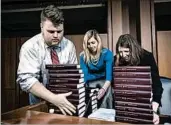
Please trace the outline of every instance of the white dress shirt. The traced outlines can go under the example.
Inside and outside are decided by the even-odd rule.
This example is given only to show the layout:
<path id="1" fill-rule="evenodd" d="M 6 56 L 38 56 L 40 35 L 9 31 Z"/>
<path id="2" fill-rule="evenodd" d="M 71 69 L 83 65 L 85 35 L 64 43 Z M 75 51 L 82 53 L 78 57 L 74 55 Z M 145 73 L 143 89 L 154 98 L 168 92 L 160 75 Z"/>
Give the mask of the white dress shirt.
<path id="1" fill-rule="evenodd" d="M 45 65 L 48 64 L 52 64 L 51 56 L 50 53 L 50 49 L 44 41 L 42 34 L 41 33 L 37 35 L 26 41 L 22 46 L 20 51 L 19 60 L 20 58 L 17 74 L 17 83 L 21 84 L 20 85 L 22 90 L 27 91 L 29 90 L 34 83 L 38 81 L 44 84 L 45 86 L 47 83 L 47 74 L 46 76 L 47 70 L 46 72 Z M 76 55 L 76 50 L 74 44 L 69 40 L 64 37 L 63 37 L 62 41 L 58 44 L 58 46 L 56 50 L 59 60 L 60 64 L 78 64 L 77 58 Z"/>

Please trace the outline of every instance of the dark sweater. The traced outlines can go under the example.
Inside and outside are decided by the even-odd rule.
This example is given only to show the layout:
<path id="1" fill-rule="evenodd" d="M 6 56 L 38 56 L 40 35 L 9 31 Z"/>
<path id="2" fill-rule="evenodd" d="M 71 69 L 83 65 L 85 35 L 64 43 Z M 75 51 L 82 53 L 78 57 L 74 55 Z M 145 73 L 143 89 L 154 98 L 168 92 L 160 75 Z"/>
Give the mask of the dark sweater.
<path id="1" fill-rule="evenodd" d="M 144 49 L 144 53 L 143 55 L 140 59 L 140 64 L 139 62 L 138 66 L 150 66 L 151 68 L 152 84 L 153 82 L 152 87 L 153 97 L 153 101 L 158 102 L 161 107 L 161 99 L 163 91 L 162 84 L 160 80 L 160 78 L 158 68 L 153 55 L 152 53 L 145 50 Z M 113 58 L 116 59 L 116 56 Z M 122 66 L 124 65 L 119 65 Z M 115 60 L 114 61 L 115 63 Z"/>

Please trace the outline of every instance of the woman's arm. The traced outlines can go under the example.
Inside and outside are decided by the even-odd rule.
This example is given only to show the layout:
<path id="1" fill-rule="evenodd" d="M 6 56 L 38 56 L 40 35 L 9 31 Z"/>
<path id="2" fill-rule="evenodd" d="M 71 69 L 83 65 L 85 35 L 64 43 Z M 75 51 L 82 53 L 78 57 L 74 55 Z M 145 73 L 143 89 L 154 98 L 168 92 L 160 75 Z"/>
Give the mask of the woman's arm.
<path id="1" fill-rule="evenodd" d="M 110 51 L 109 50 L 105 57 L 105 61 L 106 65 L 105 63 L 106 67 L 106 72 L 105 70 L 106 74 L 106 79 L 105 83 L 103 87 L 107 90 L 107 89 L 110 85 L 113 77 L 113 59 L 114 61 L 113 53 Z"/>
<path id="2" fill-rule="evenodd" d="M 153 55 L 151 52 L 149 55 L 148 61 L 150 64 L 151 68 L 152 84 L 153 97 L 152 108 L 154 112 L 153 115 L 153 123 L 155 124 L 159 124 L 160 120 L 159 115 L 157 113 L 159 106 L 161 106 L 161 99 L 163 91 L 162 84 L 160 80 L 160 78 L 158 68 Z"/>
<path id="3" fill-rule="evenodd" d="M 153 96 L 153 102 L 155 102 L 159 104 L 160 107 L 161 105 L 161 99 L 163 91 L 162 84 L 160 80 L 160 78 L 158 68 L 153 55 L 151 54 L 153 53 L 150 53 L 149 58 L 149 60 L 148 60 L 150 64 L 151 68 L 152 84 L 153 82 L 152 86 Z M 156 105 L 155 106 L 156 108 Z"/>
<path id="4" fill-rule="evenodd" d="M 111 51 L 107 51 L 109 52 L 105 55 L 105 62 L 104 60 L 106 67 L 105 71 L 106 69 L 105 73 L 106 71 L 106 80 L 102 88 L 99 90 L 98 99 L 102 98 L 107 90 L 111 84 L 111 83 L 113 76 L 113 59 L 114 61 L 113 57 L 114 59 L 113 54 Z"/>

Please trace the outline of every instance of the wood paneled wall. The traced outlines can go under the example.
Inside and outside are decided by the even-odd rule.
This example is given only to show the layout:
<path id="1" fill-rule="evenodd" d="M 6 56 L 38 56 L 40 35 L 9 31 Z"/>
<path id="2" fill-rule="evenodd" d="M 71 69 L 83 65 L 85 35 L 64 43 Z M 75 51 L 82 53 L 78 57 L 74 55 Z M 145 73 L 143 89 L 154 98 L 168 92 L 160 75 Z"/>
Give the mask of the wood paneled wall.
<path id="1" fill-rule="evenodd" d="M 15 79 L 16 77 L 16 63 L 17 65 L 16 58 L 16 38 L 10 38 L 8 39 L 1 39 L 2 48 L 2 52 L 1 55 L 3 60 L 1 61 L 2 63 L 1 68 L 2 66 L 2 82 L 1 86 L 2 94 L 1 98 L 2 104 L 2 112 L 9 110 L 10 110 L 14 109 L 17 105 L 16 104 L 16 98 L 17 92 L 15 91 L 16 89 Z"/>
<path id="2" fill-rule="evenodd" d="M 140 10 L 140 17 L 141 33 L 141 46 L 151 52 L 152 52 L 152 48 L 151 35 L 152 37 L 151 33 L 152 35 L 151 28 L 151 16 L 150 5 L 150 1 L 148 0 L 140 0 L 140 5 L 141 3 Z"/>
<path id="3" fill-rule="evenodd" d="M 111 18 L 112 22 L 111 20 L 112 24 L 111 26 L 112 32 L 112 46 L 113 44 L 112 48 L 112 51 L 115 53 L 116 44 L 119 37 L 122 33 L 122 0 L 111 0 Z"/>
<path id="4" fill-rule="evenodd" d="M 2 54 L 1 52 L 2 58 L 2 82 L 1 86 L 2 94 L 2 112 L 4 112 L 12 110 L 18 108 L 22 106 L 28 105 L 28 97 L 26 93 L 20 90 L 19 86 L 16 82 L 18 63 L 18 61 L 19 51 L 22 44 L 27 38 L 2 38 L 1 40 L 2 50 Z"/>
<path id="5" fill-rule="evenodd" d="M 108 48 L 109 49 L 112 51 L 113 51 L 113 41 L 112 43 L 113 39 L 112 34 L 113 34 L 112 27 L 112 8 L 111 10 L 112 4 L 112 0 L 108 0 L 108 7 L 107 12 L 108 10 L 107 15 L 107 27 L 108 25 L 107 30 L 107 34 Z"/>
<path id="6" fill-rule="evenodd" d="M 130 34 L 136 38 L 140 43 L 143 48 L 153 53 L 157 63 L 157 53 L 155 30 L 154 11 L 154 0 L 132 0 L 128 1 L 120 0 L 108 0 L 108 26 L 112 26 L 110 27 L 108 27 L 108 33 L 109 47 L 115 54 L 115 49 L 117 41 L 120 35 L 129 33 Z"/>
<path id="7" fill-rule="evenodd" d="M 129 10 L 129 5 L 127 1 L 123 1 L 122 4 L 122 25 L 123 23 L 122 29 L 122 33 L 125 34 L 129 34 L 130 32 L 130 24 L 129 26 L 130 22 L 130 18 L 129 15 L 131 14 L 128 14 L 132 11 Z"/>
<path id="8" fill-rule="evenodd" d="M 158 56 L 157 55 L 156 33 L 155 22 L 155 18 L 154 14 L 155 16 L 154 7 L 154 0 L 140 0 L 139 6 L 140 8 L 140 37 L 141 45 L 142 47 L 150 52 L 152 52 L 157 63 L 158 60 L 157 59 Z"/>
<path id="9" fill-rule="evenodd" d="M 159 72 L 160 76 L 162 76 L 166 77 L 171 78 L 171 70 L 170 66 L 171 62 L 171 54 L 170 56 L 171 52 L 171 31 L 158 31 L 157 34 L 157 41 L 158 45 L 157 43 L 158 55 L 158 62 Z"/>

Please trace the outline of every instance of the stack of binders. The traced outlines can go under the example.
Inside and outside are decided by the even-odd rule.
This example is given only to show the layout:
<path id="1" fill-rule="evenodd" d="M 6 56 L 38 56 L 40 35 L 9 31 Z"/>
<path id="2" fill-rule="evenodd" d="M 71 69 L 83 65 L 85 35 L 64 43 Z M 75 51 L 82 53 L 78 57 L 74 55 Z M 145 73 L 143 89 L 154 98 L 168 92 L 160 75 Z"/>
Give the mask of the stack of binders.
<path id="1" fill-rule="evenodd" d="M 87 87 L 86 90 L 86 104 L 87 104 L 85 117 L 89 117 L 87 116 L 94 112 L 98 109 L 98 101 L 97 96 L 99 89 L 100 88 L 93 88 Z"/>
<path id="2" fill-rule="evenodd" d="M 86 106 L 85 99 L 85 90 L 84 75 L 81 69 L 80 70 L 80 65 L 68 64 L 64 64 L 66 65 L 46 65 L 46 67 L 48 74 L 48 80 L 47 89 L 56 94 L 61 94 L 69 92 L 73 92 L 72 93 L 71 95 L 67 97 L 68 101 L 72 103 L 77 109 L 76 108 L 76 113 L 73 115 L 76 116 L 83 117 L 85 113 Z M 57 107 L 52 104 L 48 103 L 49 112 L 52 113 L 62 114 L 58 107 Z"/>
<path id="3" fill-rule="evenodd" d="M 127 67 L 126 66 L 122 67 L 114 67 L 114 95 L 115 103 L 116 115 L 115 120 L 119 122 L 123 122 L 139 124 L 151 124 L 153 120 L 153 113 L 151 101 L 152 101 L 152 88 L 151 71 L 150 67 L 146 66 L 131 66 Z"/>
<path id="4" fill-rule="evenodd" d="M 98 103 L 97 94 L 99 90 L 98 88 L 94 89 L 91 89 L 90 93 L 91 103 L 92 113 L 96 111 L 98 108 Z"/>

